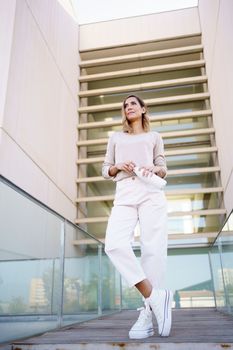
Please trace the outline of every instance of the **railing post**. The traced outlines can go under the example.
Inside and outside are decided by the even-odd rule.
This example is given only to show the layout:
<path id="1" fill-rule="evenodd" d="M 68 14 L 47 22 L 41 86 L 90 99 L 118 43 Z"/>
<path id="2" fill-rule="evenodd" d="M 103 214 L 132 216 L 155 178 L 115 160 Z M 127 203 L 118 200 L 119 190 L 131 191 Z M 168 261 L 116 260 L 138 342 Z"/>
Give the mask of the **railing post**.
<path id="1" fill-rule="evenodd" d="M 98 277 L 98 315 L 101 316 L 102 314 L 102 246 L 100 243 L 98 246 L 98 267 L 99 272 Z"/>
<path id="2" fill-rule="evenodd" d="M 53 258 L 52 267 L 52 281 L 51 296 L 50 302 L 51 304 L 50 311 L 51 315 L 53 315 L 54 305 L 54 294 L 55 296 L 54 292 L 55 276 L 55 258 Z"/>
<path id="3" fill-rule="evenodd" d="M 59 299 L 58 312 L 58 326 L 59 328 L 62 327 L 63 315 L 63 306 L 64 286 L 64 271 L 65 251 L 65 222 L 67 221 L 63 220 L 61 224 L 60 239 L 60 263 L 59 280 L 59 284 L 58 288 L 59 292 L 59 296 L 58 301 Z"/>
<path id="4" fill-rule="evenodd" d="M 122 294 L 123 296 L 122 289 L 122 278 L 120 274 L 119 278 L 119 282 L 120 286 L 119 285 L 120 289 L 120 311 L 122 311 Z"/>
<path id="5" fill-rule="evenodd" d="M 216 290 L 215 292 L 214 278 L 213 269 L 211 259 L 211 253 L 209 250 L 208 254 L 209 262 L 210 270 L 212 285 L 213 294 L 214 298 L 215 307 L 217 310 Z"/>
<path id="6" fill-rule="evenodd" d="M 222 249 L 221 242 L 219 239 L 218 243 L 218 247 L 220 259 L 221 272 L 222 276 L 223 286 L 225 298 L 226 306 L 226 310 L 227 308 L 229 312 L 230 310 L 230 306 L 227 292 L 225 282 L 223 266 L 222 257 Z"/>

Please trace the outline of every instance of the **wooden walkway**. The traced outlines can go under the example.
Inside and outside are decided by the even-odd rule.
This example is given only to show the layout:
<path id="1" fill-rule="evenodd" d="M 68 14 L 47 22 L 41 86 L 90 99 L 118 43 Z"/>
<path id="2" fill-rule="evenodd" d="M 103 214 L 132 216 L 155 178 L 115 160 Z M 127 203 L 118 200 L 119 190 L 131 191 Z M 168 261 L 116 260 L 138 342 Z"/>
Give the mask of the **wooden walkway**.
<path id="1" fill-rule="evenodd" d="M 111 349 L 118 350 L 134 350 L 138 349 L 149 350 L 172 350 L 186 350 L 233 349 L 233 317 L 221 313 L 213 309 L 179 309 L 173 310 L 173 322 L 172 331 L 170 337 L 164 338 L 158 336 L 156 327 L 155 326 L 156 335 L 143 340 L 133 341 L 128 338 L 128 331 L 137 318 L 139 312 L 129 310 L 106 316 L 94 320 L 72 325 L 56 331 L 51 331 L 42 335 L 15 342 L 11 348 L 15 350 L 91 350 L 107 350 Z"/>

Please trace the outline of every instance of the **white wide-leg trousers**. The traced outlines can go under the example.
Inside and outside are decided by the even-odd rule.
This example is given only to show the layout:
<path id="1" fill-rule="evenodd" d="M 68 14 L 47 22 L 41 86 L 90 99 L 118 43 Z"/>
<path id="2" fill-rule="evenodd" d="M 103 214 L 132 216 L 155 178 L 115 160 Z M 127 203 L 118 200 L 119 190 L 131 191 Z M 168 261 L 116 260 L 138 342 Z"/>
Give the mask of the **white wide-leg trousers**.
<path id="1" fill-rule="evenodd" d="M 108 222 L 105 241 L 105 251 L 116 268 L 127 282 L 130 287 L 147 278 L 155 289 L 164 287 L 166 266 L 167 250 L 167 203 L 164 191 L 156 190 L 151 186 L 142 182 L 138 177 L 131 177 L 117 182 L 114 203 Z M 139 220 L 140 228 L 141 256 L 140 263 L 133 251 L 132 244 L 135 226 Z"/>

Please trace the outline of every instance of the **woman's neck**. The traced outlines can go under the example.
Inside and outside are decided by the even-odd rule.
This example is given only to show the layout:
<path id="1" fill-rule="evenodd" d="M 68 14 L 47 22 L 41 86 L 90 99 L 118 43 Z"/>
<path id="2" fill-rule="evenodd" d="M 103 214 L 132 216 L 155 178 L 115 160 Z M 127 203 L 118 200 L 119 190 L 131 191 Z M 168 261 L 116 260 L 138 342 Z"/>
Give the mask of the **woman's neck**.
<path id="1" fill-rule="evenodd" d="M 132 129 L 132 133 L 134 134 L 138 134 L 143 133 L 145 132 L 141 124 L 142 123 L 132 123 L 131 125 Z"/>

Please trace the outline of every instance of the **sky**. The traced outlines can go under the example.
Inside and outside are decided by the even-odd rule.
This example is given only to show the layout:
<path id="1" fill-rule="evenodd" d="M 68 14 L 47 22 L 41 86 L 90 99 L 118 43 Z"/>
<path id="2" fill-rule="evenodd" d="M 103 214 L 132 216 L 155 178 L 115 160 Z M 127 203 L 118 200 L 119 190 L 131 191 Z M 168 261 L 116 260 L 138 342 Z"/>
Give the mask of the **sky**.
<path id="1" fill-rule="evenodd" d="M 72 6 L 79 24 L 91 23 L 115 19 L 120 18 L 131 17 L 145 14 L 149 14 L 161 12 L 174 10 L 178 9 L 183 8 L 193 7 L 198 5 L 198 0 L 69 0 Z"/>

